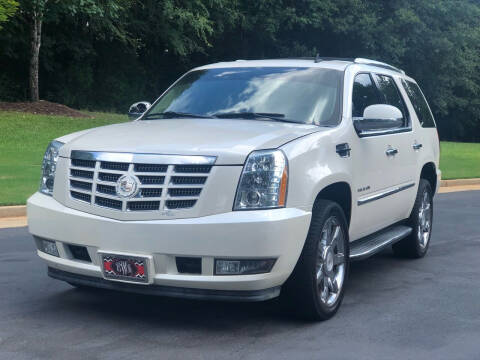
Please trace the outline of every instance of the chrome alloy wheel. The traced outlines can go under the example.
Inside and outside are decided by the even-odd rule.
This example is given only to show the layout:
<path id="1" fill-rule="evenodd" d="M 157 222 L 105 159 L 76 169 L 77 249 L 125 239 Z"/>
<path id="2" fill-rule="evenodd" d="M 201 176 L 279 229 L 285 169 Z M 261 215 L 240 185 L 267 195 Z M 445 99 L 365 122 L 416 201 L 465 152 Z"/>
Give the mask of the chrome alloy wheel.
<path id="1" fill-rule="evenodd" d="M 428 191 L 424 191 L 421 204 L 419 208 L 418 215 L 418 234 L 419 244 L 421 248 L 425 248 L 427 245 L 430 238 L 431 227 L 432 221 L 432 214 L 431 197 Z"/>
<path id="2" fill-rule="evenodd" d="M 345 240 L 343 231 L 339 221 L 335 216 L 331 216 L 324 224 L 318 246 L 316 264 L 316 273 L 317 287 L 320 299 L 326 306 L 332 306 L 338 298 L 341 292 L 345 276 L 345 247 L 344 242 Z"/>

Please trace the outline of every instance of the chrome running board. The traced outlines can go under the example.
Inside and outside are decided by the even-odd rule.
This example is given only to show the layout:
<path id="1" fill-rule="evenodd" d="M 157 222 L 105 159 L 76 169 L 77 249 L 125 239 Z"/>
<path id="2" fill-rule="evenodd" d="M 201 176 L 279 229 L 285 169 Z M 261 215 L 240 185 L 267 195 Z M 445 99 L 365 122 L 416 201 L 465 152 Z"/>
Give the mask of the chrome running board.
<path id="1" fill-rule="evenodd" d="M 379 252 L 385 248 L 401 240 L 409 235 L 412 231 L 411 227 L 403 225 L 396 225 L 386 229 L 355 241 L 350 244 L 350 260 L 354 261 L 357 260 L 361 260 L 371 256 Z"/>

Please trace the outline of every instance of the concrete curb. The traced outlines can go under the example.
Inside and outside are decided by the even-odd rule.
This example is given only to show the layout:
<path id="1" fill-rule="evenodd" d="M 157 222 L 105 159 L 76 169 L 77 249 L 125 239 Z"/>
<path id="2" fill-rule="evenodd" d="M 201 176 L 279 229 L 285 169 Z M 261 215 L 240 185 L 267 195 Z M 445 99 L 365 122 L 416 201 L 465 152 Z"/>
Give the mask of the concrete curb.
<path id="1" fill-rule="evenodd" d="M 451 192 L 456 191 L 455 187 L 459 187 L 457 191 L 471 190 L 475 190 L 475 188 L 464 188 L 465 186 L 480 185 L 480 178 L 473 178 L 471 179 L 465 179 L 445 180 L 441 180 L 440 188 L 449 188 L 447 192 Z M 26 217 L 26 205 L 20 205 L 18 206 L 0 206 L 0 218 Z"/>
<path id="2" fill-rule="evenodd" d="M 441 182 L 440 186 L 443 187 L 461 186 L 470 185 L 480 185 L 480 178 L 472 178 L 470 179 L 463 179 L 445 180 L 441 180 Z"/>
<path id="3" fill-rule="evenodd" d="M 20 205 L 18 206 L 0 206 L 0 218 L 4 218 L 9 217 L 9 218 L 14 217 L 21 217 L 26 216 L 26 206 L 24 205 Z"/>

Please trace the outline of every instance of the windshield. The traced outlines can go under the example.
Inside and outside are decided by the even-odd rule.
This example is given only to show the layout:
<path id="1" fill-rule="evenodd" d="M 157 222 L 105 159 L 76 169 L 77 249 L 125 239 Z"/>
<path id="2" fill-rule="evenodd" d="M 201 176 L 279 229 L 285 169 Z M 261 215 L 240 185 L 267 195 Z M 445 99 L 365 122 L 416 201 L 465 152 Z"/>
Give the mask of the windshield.
<path id="1" fill-rule="evenodd" d="M 248 67 L 244 68 L 222 68 L 191 71 L 183 77 L 159 99 L 154 104 L 141 119 L 157 119 L 177 117 L 215 117 L 257 119 L 275 121 L 275 120 L 327 126 L 337 125 L 340 121 L 341 90 L 342 72 L 337 70 L 313 68 L 269 67 Z"/>

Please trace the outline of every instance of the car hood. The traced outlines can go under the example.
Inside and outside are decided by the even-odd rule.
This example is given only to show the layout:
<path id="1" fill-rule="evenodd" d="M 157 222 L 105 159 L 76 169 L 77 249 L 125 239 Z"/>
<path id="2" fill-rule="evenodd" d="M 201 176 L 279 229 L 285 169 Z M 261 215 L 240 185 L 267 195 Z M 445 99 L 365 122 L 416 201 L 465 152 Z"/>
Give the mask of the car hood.
<path id="1" fill-rule="evenodd" d="M 217 119 L 164 119 L 160 120 L 140 121 L 105 126 L 68 135 L 57 140 L 67 143 L 60 150 L 60 156 L 69 157 L 71 150 L 76 150 L 162 154 L 191 155 L 208 155 L 217 157 L 216 164 L 222 164 L 239 165 L 244 163 L 246 157 L 251 151 L 261 149 L 276 148 L 294 139 L 321 130 L 319 126 L 311 125 L 287 123 L 265 120 Z"/>

